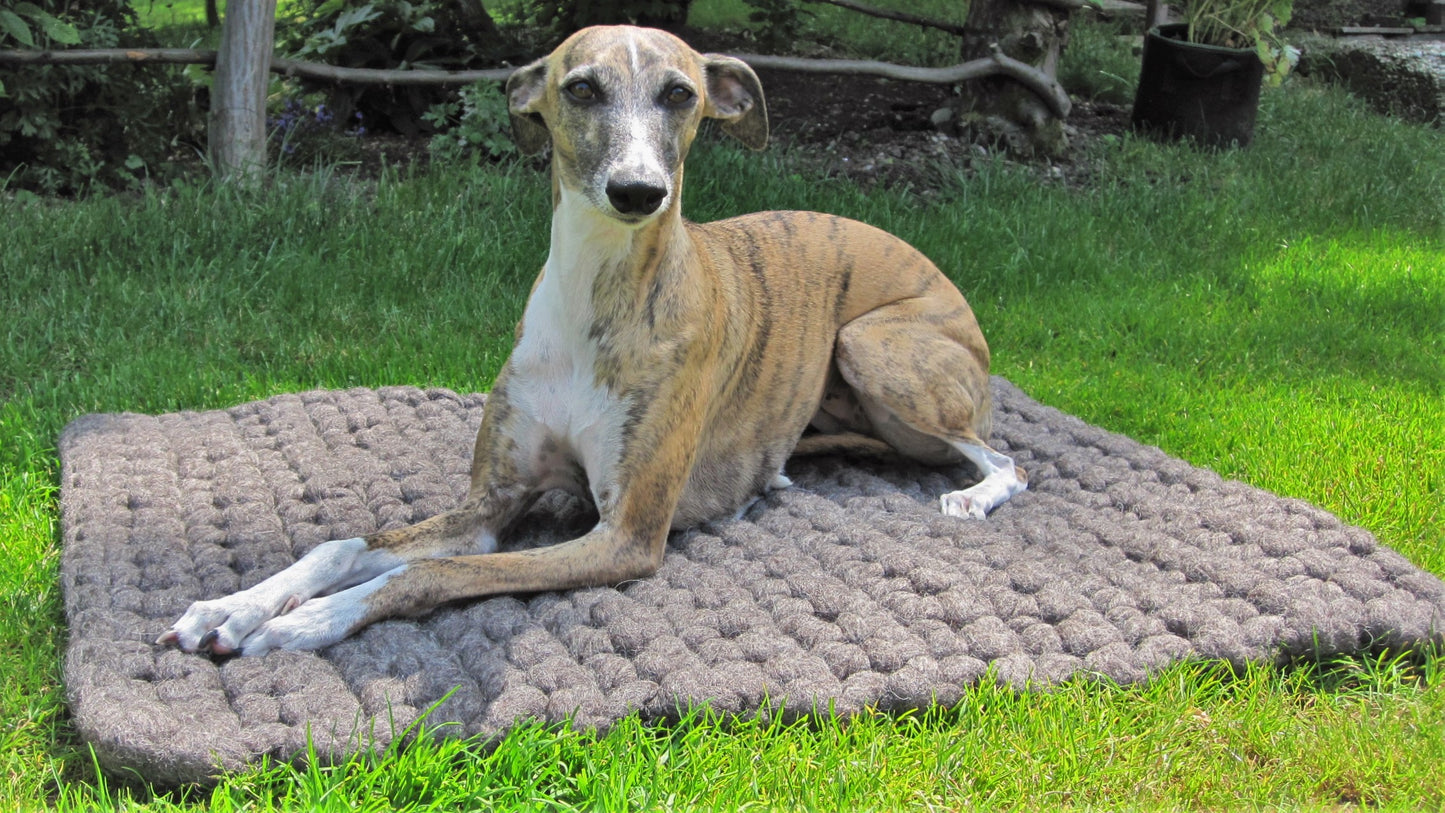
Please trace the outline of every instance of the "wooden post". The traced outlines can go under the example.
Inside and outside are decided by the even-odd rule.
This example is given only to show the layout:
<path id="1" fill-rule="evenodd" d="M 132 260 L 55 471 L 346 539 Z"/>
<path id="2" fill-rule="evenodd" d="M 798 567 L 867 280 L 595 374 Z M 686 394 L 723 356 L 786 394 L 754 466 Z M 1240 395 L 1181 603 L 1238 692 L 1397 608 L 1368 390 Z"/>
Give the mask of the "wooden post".
<path id="1" fill-rule="evenodd" d="M 221 179 L 252 183 L 260 179 L 266 164 L 265 105 L 274 40 L 274 23 L 276 0 L 228 0 L 222 26 L 222 37 L 214 75 L 209 132 L 209 149 L 214 172 Z"/>

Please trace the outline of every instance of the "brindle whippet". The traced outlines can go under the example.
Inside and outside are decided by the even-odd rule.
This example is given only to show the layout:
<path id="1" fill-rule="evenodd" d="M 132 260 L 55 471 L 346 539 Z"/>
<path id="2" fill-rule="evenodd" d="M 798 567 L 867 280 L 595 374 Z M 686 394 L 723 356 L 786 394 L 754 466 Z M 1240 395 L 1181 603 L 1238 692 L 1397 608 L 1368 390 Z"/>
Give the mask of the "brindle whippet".
<path id="1" fill-rule="evenodd" d="M 768 126 L 760 82 L 747 64 L 728 56 L 699 54 L 667 32 L 627 27 L 597 27 L 577 32 L 547 57 L 517 70 L 506 85 L 515 136 L 523 151 L 534 154 L 550 143 L 553 210 L 550 251 L 516 332 L 515 346 L 489 397 L 475 445 L 470 493 L 459 507 L 409 527 L 320 545 L 285 570 L 232 596 L 194 603 L 158 643 L 221 654 L 324 647 L 381 618 L 425 612 L 443 602 L 495 594 L 614 584 L 652 574 L 661 563 L 669 531 L 738 513 L 763 491 L 791 485 L 781 469 L 791 453 L 890 450 L 929 463 L 973 462 L 983 477 L 976 485 L 940 497 L 944 514 L 977 518 L 1024 489 L 1026 478 L 1010 458 L 990 448 L 989 350 L 965 298 L 928 259 L 894 236 L 855 221 L 809 212 L 765 212 L 708 224 L 684 221 L 679 205 L 685 157 L 703 118 L 719 119 L 723 130 L 754 150 L 766 145 Z M 576 540 L 534 550 L 495 553 L 497 539 L 542 493 L 556 487 L 591 497 L 600 516 L 594 528 Z"/>

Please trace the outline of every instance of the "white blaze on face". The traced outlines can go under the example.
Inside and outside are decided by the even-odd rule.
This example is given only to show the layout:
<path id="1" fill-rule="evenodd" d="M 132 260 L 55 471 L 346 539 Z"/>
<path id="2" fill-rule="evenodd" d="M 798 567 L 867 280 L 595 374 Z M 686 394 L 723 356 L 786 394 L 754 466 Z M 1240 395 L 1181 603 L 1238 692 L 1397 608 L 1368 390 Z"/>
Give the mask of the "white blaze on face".
<path id="1" fill-rule="evenodd" d="M 615 157 L 601 179 L 604 186 L 609 183 L 645 183 L 665 188 L 670 195 L 671 180 L 661 154 L 664 148 L 665 133 L 656 132 L 663 122 L 656 109 L 655 89 L 649 79 L 643 76 L 637 32 L 627 31 L 624 39 L 629 70 L 626 80 L 630 85 L 617 93 L 619 103 L 613 113 L 619 118 L 610 126 Z"/>
<path id="2" fill-rule="evenodd" d="M 632 75 L 636 76 L 641 71 L 636 39 L 636 32 L 629 30 L 627 33 L 627 44 L 630 60 Z"/>
<path id="3" fill-rule="evenodd" d="M 629 119 L 617 129 L 624 132 L 625 146 L 620 158 L 610 172 L 610 180 L 628 182 L 645 182 L 667 187 L 667 175 L 658 152 L 660 147 L 641 111 L 634 108 L 628 112 Z"/>

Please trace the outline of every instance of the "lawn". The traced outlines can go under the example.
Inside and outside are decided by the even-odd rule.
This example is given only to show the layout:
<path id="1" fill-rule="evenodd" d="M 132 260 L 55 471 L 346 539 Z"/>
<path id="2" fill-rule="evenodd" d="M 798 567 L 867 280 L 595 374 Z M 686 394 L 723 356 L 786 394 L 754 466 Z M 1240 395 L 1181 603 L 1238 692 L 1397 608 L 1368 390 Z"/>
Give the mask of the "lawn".
<path id="1" fill-rule="evenodd" d="M 10 806 L 269 809 L 596 807 L 1209 806 L 1445 805 L 1445 656 L 1421 653 L 1230 672 L 1216 664 L 1181 664 L 1134 688 L 1079 680 L 1052 691 L 1021 694 L 987 684 L 970 689 L 956 707 L 923 714 L 796 722 L 694 718 L 662 727 L 627 721 L 604 736 L 525 726 L 497 746 L 428 737 L 402 750 L 332 768 L 263 767 L 227 777 L 215 790 L 164 792 L 98 774 L 66 715 L 59 678 L 65 635 L 59 589 L 56 435 L 68 420 L 91 411 L 205 409 L 307 388 L 407 384 L 485 390 L 502 361 L 547 239 L 546 177 L 520 164 L 392 175 L 360 183 L 333 171 L 277 174 L 265 193 L 250 195 L 197 182 L 131 195 L 68 201 L 23 200 L 0 192 L 0 549 L 0 797 Z M 968 294 L 994 350 L 996 370 L 1042 401 L 1257 486 L 1324 505 L 1436 574 L 1445 574 L 1445 149 L 1441 131 L 1377 117 L 1347 94 L 1298 81 L 1265 95 L 1256 144 L 1243 152 L 1207 153 L 1125 137 L 1096 144 L 1097 178 L 1085 188 L 1065 186 L 999 163 L 965 172 L 944 167 L 940 194 L 874 189 L 804 174 L 785 145 L 760 156 L 704 139 L 689 160 L 686 212 L 699 221 L 765 208 L 817 209 L 855 217 L 897 232 L 931 256 Z"/>

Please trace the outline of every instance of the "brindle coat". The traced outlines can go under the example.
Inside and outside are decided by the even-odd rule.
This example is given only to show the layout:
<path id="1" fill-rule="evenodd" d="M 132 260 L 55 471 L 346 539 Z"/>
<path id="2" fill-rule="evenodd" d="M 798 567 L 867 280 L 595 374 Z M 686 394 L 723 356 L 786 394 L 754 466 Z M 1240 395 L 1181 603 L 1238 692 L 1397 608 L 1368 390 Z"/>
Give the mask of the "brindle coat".
<path id="1" fill-rule="evenodd" d="M 735 514 L 767 488 L 788 486 L 781 470 L 789 455 L 834 449 L 893 450 L 931 463 L 971 459 L 985 477 L 979 485 L 941 497 L 944 512 L 977 518 L 1025 487 L 1022 471 L 983 443 L 989 432 L 988 348 L 967 302 L 929 260 L 897 238 L 862 223 L 812 212 L 766 212 L 709 224 L 689 223 L 679 212 L 684 160 L 702 119 L 713 118 L 751 149 L 765 146 L 768 128 L 761 86 L 739 59 L 698 53 L 663 31 L 618 27 L 581 30 L 549 56 L 517 71 L 506 85 L 517 141 L 529 153 L 552 145 L 552 247 L 517 330 L 513 353 L 494 384 L 476 441 L 470 493 L 459 507 L 410 527 L 323 544 L 288 569 L 246 591 L 193 605 L 160 642 L 221 653 L 323 647 L 380 618 L 425 612 L 442 602 L 491 594 L 613 584 L 649 575 L 660 565 L 669 530 Z M 585 536 L 553 547 L 496 553 L 496 539 L 542 492 L 565 488 L 594 500 L 600 520 Z"/>

